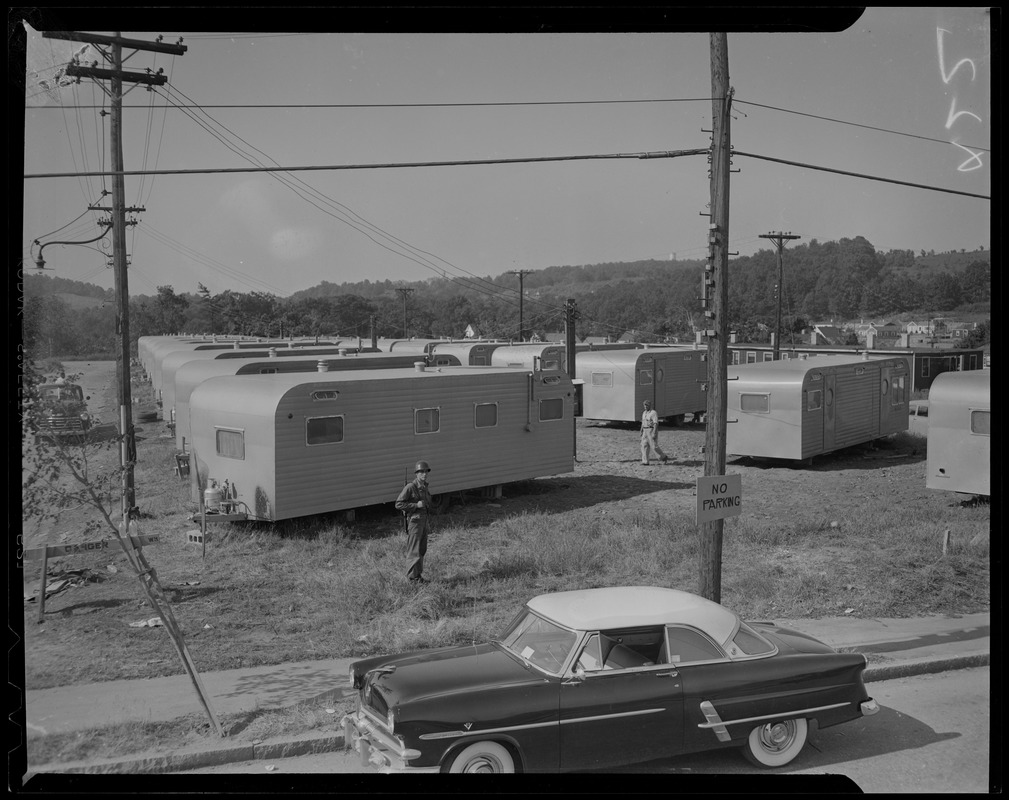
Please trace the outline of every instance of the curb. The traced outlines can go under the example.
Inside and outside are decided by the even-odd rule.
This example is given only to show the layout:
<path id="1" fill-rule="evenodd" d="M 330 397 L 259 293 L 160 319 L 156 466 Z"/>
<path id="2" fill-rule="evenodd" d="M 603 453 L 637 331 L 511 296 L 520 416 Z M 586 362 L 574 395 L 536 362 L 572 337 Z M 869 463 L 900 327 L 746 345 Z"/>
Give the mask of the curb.
<path id="1" fill-rule="evenodd" d="M 185 750 L 161 754 L 148 754 L 129 759 L 110 759 L 98 761 L 43 765 L 29 771 L 35 774 L 146 774 L 168 773 L 201 768 L 243 761 L 279 759 L 333 751 L 344 748 L 344 734 L 318 733 L 288 738 L 277 738 L 256 744 L 250 743 L 223 744 L 217 747 Z"/>
<path id="2" fill-rule="evenodd" d="M 148 754 L 129 759 L 109 759 L 101 761 L 43 765 L 28 772 L 35 774 L 152 774 L 178 772 L 244 761 L 280 759 L 343 750 L 345 743 L 343 732 L 337 733 L 317 733 L 288 738 L 276 738 L 258 743 L 226 744 L 212 748 L 186 750 L 162 754 Z M 926 674 L 932 674 L 951 670 L 990 666 L 990 653 L 984 652 L 944 658 L 924 658 L 907 660 L 901 663 L 867 666 L 863 673 L 863 681 L 867 683 Z"/>

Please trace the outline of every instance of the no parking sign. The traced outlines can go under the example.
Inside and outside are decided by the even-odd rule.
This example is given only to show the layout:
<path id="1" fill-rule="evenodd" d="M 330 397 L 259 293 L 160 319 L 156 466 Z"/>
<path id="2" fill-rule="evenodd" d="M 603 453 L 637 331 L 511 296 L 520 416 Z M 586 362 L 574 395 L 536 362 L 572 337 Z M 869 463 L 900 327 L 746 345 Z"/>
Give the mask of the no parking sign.
<path id="1" fill-rule="evenodd" d="M 741 511 L 741 474 L 730 475 L 697 477 L 696 494 L 697 500 L 696 513 L 696 520 L 697 524 L 739 515 Z"/>

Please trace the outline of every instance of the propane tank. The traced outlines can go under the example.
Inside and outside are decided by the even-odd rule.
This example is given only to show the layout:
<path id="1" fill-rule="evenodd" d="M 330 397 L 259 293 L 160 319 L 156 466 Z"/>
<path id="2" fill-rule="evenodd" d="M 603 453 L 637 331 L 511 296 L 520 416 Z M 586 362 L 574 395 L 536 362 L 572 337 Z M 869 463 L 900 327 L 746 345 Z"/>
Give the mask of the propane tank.
<path id="1" fill-rule="evenodd" d="M 215 479 L 210 479 L 210 483 L 204 492 L 204 502 L 205 508 L 209 511 L 220 511 L 223 494 Z"/>

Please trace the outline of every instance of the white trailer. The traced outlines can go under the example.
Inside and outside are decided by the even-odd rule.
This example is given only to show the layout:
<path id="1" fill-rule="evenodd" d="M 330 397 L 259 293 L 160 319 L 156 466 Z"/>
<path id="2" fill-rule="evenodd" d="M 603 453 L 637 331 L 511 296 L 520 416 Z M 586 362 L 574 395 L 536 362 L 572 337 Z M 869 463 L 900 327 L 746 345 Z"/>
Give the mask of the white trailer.
<path id="1" fill-rule="evenodd" d="M 176 370 L 173 383 L 173 397 L 176 446 L 185 452 L 187 442 L 191 440 L 189 402 L 193 390 L 203 381 L 219 376 L 271 374 L 294 372 L 302 373 L 391 368 L 409 368 L 419 361 L 426 363 L 427 357 L 422 355 L 375 352 L 361 353 L 341 351 L 333 355 L 331 347 L 308 350 L 276 350 L 268 354 L 242 358 L 232 357 L 250 351 L 242 351 L 236 354 L 224 353 L 212 359 L 202 359 L 187 361 Z"/>
<path id="2" fill-rule="evenodd" d="M 215 377 L 200 383 L 190 396 L 192 498 L 198 503 L 211 480 L 224 490 L 227 505 L 254 520 L 279 520 L 393 502 L 420 459 L 430 462 L 432 491 L 441 495 L 574 471 L 573 389 L 569 377 L 559 373 L 490 367 L 418 368 L 332 372 L 310 376 L 296 373 Z"/>
<path id="3" fill-rule="evenodd" d="M 698 420 L 707 407 L 704 386 L 707 380 L 706 352 L 688 346 L 579 351 L 576 355 L 576 376 L 582 383 L 581 416 L 588 419 L 634 422 L 641 419 L 643 401 L 651 402 L 659 417 L 677 424 L 682 423 L 688 413 Z"/>
<path id="4" fill-rule="evenodd" d="M 990 370 L 974 370 L 962 372 L 946 372 L 935 378 L 929 390 L 928 407 L 927 461 L 926 488 L 978 495 L 990 496 L 991 427 L 990 422 Z"/>
<path id="5" fill-rule="evenodd" d="M 498 342 L 480 341 L 478 342 L 442 342 L 436 343 L 432 346 L 430 355 L 434 366 L 447 366 L 460 365 L 483 366 L 491 365 L 491 356 L 494 350 L 507 344 L 506 342 Z"/>
<path id="6" fill-rule="evenodd" d="M 726 452 L 733 455 L 805 461 L 819 455 L 866 442 L 908 429 L 909 405 L 909 366 L 907 358 L 901 356 L 881 358 L 838 356 L 818 356 L 808 359 L 773 361 L 728 367 Z"/>

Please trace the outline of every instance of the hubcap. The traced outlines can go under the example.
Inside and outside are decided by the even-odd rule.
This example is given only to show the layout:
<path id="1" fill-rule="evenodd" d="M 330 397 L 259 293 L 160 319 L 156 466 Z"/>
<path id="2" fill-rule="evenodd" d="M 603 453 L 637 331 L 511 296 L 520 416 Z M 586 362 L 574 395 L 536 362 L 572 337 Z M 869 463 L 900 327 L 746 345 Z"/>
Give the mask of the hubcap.
<path id="1" fill-rule="evenodd" d="M 495 773 L 500 772 L 500 766 L 497 761 L 485 755 L 468 762 L 464 771 L 466 773 Z"/>
<path id="2" fill-rule="evenodd" d="M 788 746 L 794 737 L 794 722 L 788 721 L 766 726 L 762 729 L 761 742 L 765 749 L 777 752 L 782 750 Z"/>

